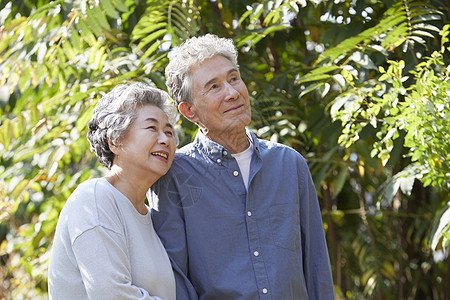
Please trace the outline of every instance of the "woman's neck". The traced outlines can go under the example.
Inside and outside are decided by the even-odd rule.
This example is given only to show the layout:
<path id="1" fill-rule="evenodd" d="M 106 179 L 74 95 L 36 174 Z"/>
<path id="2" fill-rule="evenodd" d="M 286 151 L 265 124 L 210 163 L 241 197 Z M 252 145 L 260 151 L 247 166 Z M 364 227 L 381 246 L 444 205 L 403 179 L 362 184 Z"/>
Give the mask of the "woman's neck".
<path id="1" fill-rule="evenodd" d="M 145 205 L 145 200 L 147 191 L 155 181 L 149 178 L 141 177 L 140 178 L 134 174 L 127 174 L 123 169 L 116 165 L 112 165 L 110 172 L 105 176 L 105 179 L 124 195 L 129 199 L 138 212 L 144 215 L 147 213 L 147 209 Z"/>

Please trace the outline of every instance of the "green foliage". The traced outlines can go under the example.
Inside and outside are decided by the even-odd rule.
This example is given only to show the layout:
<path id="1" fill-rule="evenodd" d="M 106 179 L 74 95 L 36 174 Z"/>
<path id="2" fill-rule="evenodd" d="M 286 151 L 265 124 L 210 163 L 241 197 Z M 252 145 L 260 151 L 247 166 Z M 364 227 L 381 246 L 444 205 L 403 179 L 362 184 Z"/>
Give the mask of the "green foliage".
<path id="1" fill-rule="evenodd" d="M 0 5 L 0 90 L 0 249 L 3 299 L 46 299 L 47 283 L 46 272 L 54 229 L 60 209 L 75 187 L 87 178 L 102 176 L 105 170 L 98 164 L 90 151 L 86 137 L 86 124 L 97 100 L 119 82 L 142 81 L 165 90 L 164 68 L 167 63 L 167 51 L 191 36 L 210 32 L 234 39 L 238 47 L 240 69 L 251 95 L 253 119 L 251 127 L 260 137 L 290 145 L 307 158 L 315 182 L 323 214 L 338 299 L 446 299 L 450 292 L 439 288 L 450 275 L 446 269 L 449 238 L 449 72 L 448 25 L 444 26 L 448 12 L 445 1 L 388 0 L 384 1 L 349 0 L 337 1 L 276 0 L 244 1 L 102 0 L 60 1 L 2 1 Z M 190 141 L 198 128 L 181 117 L 177 126 L 182 146 Z"/>
<path id="2" fill-rule="evenodd" d="M 446 48 L 450 25 L 445 25 L 440 33 L 442 37 L 440 50 L 432 53 L 430 57 L 426 57 L 410 71 L 411 76 L 405 76 L 404 72 L 405 64 L 403 60 L 397 61 L 388 61 L 389 65 L 386 71 L 383 67 L 379 67 L 380 75 L 377 85 L 371 88 L 361 88 L 353 89 L 337 99 L 331 108 L 333 118 L 342 122 L 343 130 L 338 142 L 345 147 L 349 147 L 359 139 L 361 131 L 367 126 L 371 126 L 377 129 L 376 138 L 372 146 L 371 157 L 377 156 L 385 166 L 389 160 L 396 139 L 402 137 L 403 145 L 408 151 L 403 155 L 411 159 L 412 165 L 395 175 L 387 186 L 385 197 L 390 203 L 400 187 L 403 193 L 410 196 L 415 178 L 422 181 L 424 186 L 432 185 L 447 191 L 450 189 L 450 68 L 444 61 L 450 48 Z M 432 248 L 436 249 L 438 240 L 449 233 L 448 220 L 444 213 L 434 221 L 441 224 L 432 235 Z"/>
<path id="3" fill-rule="evenodd" d="M 370 202 L 374 201 L 373 212 L 377 218 L 362 215 L 370 242 L 366 244 L 368 252 L 364 252 L 364 259 L 374 258 L 378 262 L 363 273 L 372 280 L 360 281 L 365 286 L 364 294 L 386 295 L 390 288 L 384 283 L 396 281 L 383 272 L 383 267 L 389 265 L 394 268 L 400 257 L 409 257 L 411 253 L 405 253 L 385 243 L 385 236 L 373 229 L 375 224 L 389 224 L 389 210 L 383 209 L 383 205 L 394 208 L 399 207 L 409 212 L 407 206 L 420 199 L 414 194 L 420 193 L 416 179 L 420 180 L 423 186 L 431 186 L 442 191 L 439 198 L 431 200 L 432 209 L 413 208 L 427 216 L 417 229 L 423 234 L 412 241 L 428 244 L 436 256 L 448 247 L 448 209 L 449 171 L 448 167 L 449 155 L 449 98 L 448 25 L 440 27 L 436 21 L 443 14 L 428 3 L 409 1 L 399 1 L 383 13 L 383 18 L 376 24 L 324 51 L 316 61 L 316 67 L 304 76 L 299 76 L 297 82 L 303 88 L 299 96 L 303 99 L 309 96 L 331 100 L 328 105 L 333 120 L 340 121 L 342 128 L 338 143 L 350 152 L 343 160 L 350 159 L 350 165 L 357 177 L 350 175 L 357 190 L 366 190 L 360 196 L 363 200 L 370 194 Z M 327 182 L 330 196 L 337 195 L 332 185 Z M 368 202 L 360 200 L 360 208 L 367 211 Z M 432 43 L 428 39 L 436 39 L 434 32 L 440 32 L 441 38 Z M 319 172 L 319 181 L 328 177 Z M 380 158 L 381 165 L 377 165 L 373 158 Z M 377 184 L 369 176 L 376 176 L 375 180 L 383 180 Z M 427 272 L 411 265 L 412 270 Z M 386 245 L 384 250 L 379 250 L 378 245 Z M 361 144 L 369 149 L 361 152 Z M 336 179 L 344 172 L 335 172 Z M 402 224 L 411 224 L 406 218 Z M 372 192 L 371 187 L 378 187 Z M 393 223 L 395 231 L 399 230 Z"/>
<path id="4" fill-rule="evenodd" d="M 389 61 L 389 66 L 387 70 L 382 67 L 378 68 L 380 72 L 379 83 L 372 88 L 359 88 L 351 91 L 351 101 L 349 91 L 342 97 L 337 99 L 331 108 L 333 118 L 342 121 L 343 133 L 338 142 L 347 148 L 359 139 L 359 134 L 366 126 L 370 125 L 378 129 L 377 138 L 373 145 L 371 156 L 376 156 L 380 158 L 385 166 L 389 160 L 391 152 L 394 146 L 394 140 L 400 137 L 402 131 L 406 133 L 403 138 L 405 147 L 410 149 L 407 155 L 415 165 L 421 169 L 416 175 L 426 186 L 431 184 L 446 189 L 450 189 L 450 136 L 448 132 L 450 125 L 450 69 L 444 62 L 445 53 L 449 24 L 441 31 L 442 39 L 441 51 L 434 51 L 430 57 L 424 57 L 421 63 L 417 64 L 414 71 L 409 71 L 413 77 L 414 83 L 407 82 L 410 76 L 403 74 L 405 64 L 404 60 L 397 61 Z"/>
<path id="5" fill-rule="evenodd" d="M 103 0 L 99 2 L 87 1 L 55 1 L 37 6 L 30 14 L 11 19 L 5 25 L 0 42 L 0 48 L 2 52 L 0 85 L 2 86 L 0 140 L 1 157 L 0 182 L 7 187 L 2 201 L 5 205 L 5 212 L 2 208 L 1 241 L 0 251 L 9 266 L 5 273 L 13 296 L 35 298 L 46 291 L 46 268 L 48 252 L 59 212 L 68 196 L 78 184 L 93 176 L 100 176 L 104 171 L 98 164 L 90 151 L 86 136 L 86 123 L 90 119 L 92 107 L 103 93 L 119 83 L 135 80 L 141 80 L 153 85 L 164 86 L 161 71 L 153 71 L 155 62 L 145 59 L 150 49 L 161 42 L 147 39 L 147 45 L 130 48 L 129 41 L 136 42 L 140 38 L 138 29 L 145 25 L 138 22 L 131 36 L 119 27 L 119 23 L 126 23 L 137 14 L 135 2 Z M 19 13 L 14 6 L 6 5 L 1 12 L 11 18 L 12 12 Z"/>

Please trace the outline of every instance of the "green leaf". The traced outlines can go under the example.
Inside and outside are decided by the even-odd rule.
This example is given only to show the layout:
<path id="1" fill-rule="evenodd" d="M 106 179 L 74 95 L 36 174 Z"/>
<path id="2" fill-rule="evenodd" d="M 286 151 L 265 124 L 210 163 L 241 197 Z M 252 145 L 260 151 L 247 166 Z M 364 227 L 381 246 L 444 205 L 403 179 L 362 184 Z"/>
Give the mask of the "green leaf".
<path id="1" fill-rule="evenodd" d="M 76 53 L 68 41 L 63 41 L 62 43 L 62 47 L 64 50 L 65 55 L 66 55 L 75 65 L 77 61 L 76 54 Z"/>
<path id="2" fill-rule="evenodd" d="M 318 81 L 331 78 L 331 75 L 325 74 L 311 74 L 302 77 L 296 80 L 296 84 L 300 84 L 306 82 L 314 81 Z"/>
<path id="3" fill-rule="evenodd" d="M 50 147 L 48 145 L 38 146 L 35 145 L 33 148 L 26 148 L 22 149 L 14 154 L 13 163 L 16 164 L 16 163 L 24 161 L 32 157 L 36 154 L 40 154 Z"/>
<path id="4" fill-rule="evenodd" d="M 243 13 L 238 22 L 238 26 L 241 26 L 244 21 L 252 14 L 252 11 L 251 10 L 247 10 L 247 11 Z"/>
<path id="5" fill-rule="evenodd" d="M 145 52 L 141 57 L 141 62 L 156 51 L 159 46 L 164 42 L 162 41 L 155 41 Z"/>
<path id="6" fill-rule="evenodd" d="M 351 55 L 350 59 L 358 64 L 362 67 L 369 69 L 377 70 L 377 68 L 369 56 L 363 53 L 358 51 L 359 52 L 355 52 Z"/>
<path id="7" fill-rule="evenodd" d="M 153 46 L 155 45 L 156 43 L 158 47 L 161 43 L 161 41 L 156 41 L 157 38 L 162 38 L 167 32 L 168 31 L 164 28 L 165 29 L 161 29 L 152 33 L 141 41 L 136 49 L 136 52 L 140 51 L 142 48 L 148 46 L 148 44 L 152 44 L 150 46 L 154 51 L 158 48 Z M 147 57 L 149 55 L 148 53 Z M 143 58 L 140 59 L 143 60 Z"/>
<path id="8" fill-rule="evenodd" d="M 26 128 L 25 119 L 22 114 L 19 114 L 16 118 L 12 123 L 12 127 L 13 137 L 15 139 L 19 139 L 24 132 Z"/>
<path id="9" fill-rule="evenodd" d="M 47 177 L 50 178 L 54 175 L 57 170 L 59 161 L 60 161 L 65 153 L 69 151 L 69 148 L 65 145 L 61 145 L 63 146 L 59 146 L 54 149 L 49 157 L 49 159 L 47 164 L 47 168 L 48 172 L 47 173 Z"/>
<path id="10" fill-rule="evenodd" d="M 126 6 L 124 1 L 122 0 L 112 0 L 112 2 L 115 8 L 117 8 L 119 11 L 127 13 L 128 11 L 129 13 L 128 7 Z"/>
<path id="11" fill-rule="evenodd" d="M 319 88 L 325 84 L 326 83 L 320 82 L 319 83 L 315 83 L 310 85 L 306 88 L 302 90 L 298 97 L 298 98 L 302 98 L 305 95 Z"/>
<path id="12" fill-rule="evenodd" d="M 12 140 L 11 123 L 10 119 L 5 119 L 3 122 L 2 126 L 0 128 L 1 132 L 0 136 L 1 140 L 0 141 L 3 145 L 6 151 L 7 150 L 8 150 L 11 140 Z"/>
<path id="13" fill-rule="evenodd" d="M 96 39 L 89 28 L 85 21 L 81 18 L 79 18 L 78 21 L 77 26 L 80 30 L 80 34 L 81 38 L 85 40 L 90 46 L 94 46 L 96 43 Z"/>
<path id="14" fill-rule="evenodd" d="M 46 220 L 43 221 L 37 234 L 33 237 L 32 242 L 32 244 L 34 248 L 38 248 L 42 240 L 42 239 L 47 238 L 49 237 L 55 228 L 58 220 L 58 215 L 52 214 L 54 215 L 49 215 Z M 56 211 L 52 211 L 52 212 L 57 213 Z"/>
<path id="15" fill-rule="evenodd" d="M 94 11 L 88 6 L 86 9 L 86 14 L 87 14 L 86 18 L 86 22 L 88 27 L 96 36 L 100 36 L 102 33 L 102 29 L 100 25 L 97 21 L 98 21 Z"/>
<path id="16" fill-rule="evenodd" d="M 19 81 L 19 89 L 23 94 L 25 90 L 30 84 L 30 77 L 31 79 L 30 69 L 27 68 L 23 73 Z"/>
<path id="17" fill-rule="evenodd" d="M 441 209 L 433 221 L 433 228 L 431 232 L 430 239 L 430 246 L 433 251 L 437 250 L 439 241 L 440 241 L 442 236 L 444 232 L 449 230 L 450 218 L 450 202 L 449 202 Z"/>
<path id="18" fill-rule="evenodd" d="M 108 16 L 114 19 L 119 19 L 120 15 L 119 14 L 113 5 L 111 0 L 100 0 L 100 5 L 106 12 Z"/>
<path id="19" fill-rule="evenodd" d="M 76 49 L 78 51 L 75 51 L 79 53 L 81 52 L 83 47 L 83 43 L 81 39 L 79 34 L 78 34 L 77 30 L 73 25 L 70 29 L 70 40 L 72 47 Z"/>
<path id="20" fill-rule="evenodd" d="M 162 28 L 166 28 L 168 24 L 165 22 L 158 22 L 160 23 L 153 24 L 151 23 L 145 26 L 141 26 L 143 25 L 142 23 L 140 27 L 136 26 L 132 33 L 132 40 L 135 41 L 139 39 L 144 38 L 144 39 L 141 43 L 145 40 L 147 40 L 146 44 L 147 43 L 152 40 L 149 40 L 148 35 L 149 34 L 157 30 Z"/>
<path id="21" fill-rule="evenodd" d="M 91 12 L 95 19 L 102 28 L 106 30 L 110 30 L 111 29 L 106 17 L 102 10 L 101 10 L 99 6 L 94 6 L 91 8 Z"/>
<path id="22" fill-rule="evenodd" d="M 334 197 L 337 197 L 340 193 L 346 181 L 347 177 L 347 172 L 346 168 L 341 168 L 337 177 L 334 189 Z"/>
<path id="23" fill-rule="evenodd" d="M 78 131 L 78 132 L 82 132 L 86 127 L 89 120 L 91 119 L 92 115 L 92 110 L 90 109 L 88 109 L 84 111 L 77 120 L 76 123 L 76 127 Z"/>
<path id="24" fill-rule="evenodd" d="M 18 199 L 20 195 L 28 186 L 30 182 L 30 180 L 26 179 L 22 180 L 14 187 L 14 188 L 11 193 L 11 195 L 14 199 Z"/>

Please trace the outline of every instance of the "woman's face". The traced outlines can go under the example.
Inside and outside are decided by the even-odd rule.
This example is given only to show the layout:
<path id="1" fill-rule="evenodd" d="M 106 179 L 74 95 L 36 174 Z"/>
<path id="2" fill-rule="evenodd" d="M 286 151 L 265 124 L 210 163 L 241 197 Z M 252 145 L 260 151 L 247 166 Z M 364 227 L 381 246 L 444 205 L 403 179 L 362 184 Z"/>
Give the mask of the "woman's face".
<path id="1" fill-rule="evenodd" d="M 144 105 L 137 108 L 137 114 L 135 119 L 131 124 L 121 140 L 121 146 L 115 147 L 113 151 L 115 155 L 113 164 L 120 166 L 123 170 L 128 170 L 137 174 L 142 172 L 142 176 L 147 176 L 154 175 L 158 178 L 165 174 L 169 169 L 172 163 L 176 147 L 174 135 L 174 131 L 165 113 L 159 108 L 153 105 Z"/>

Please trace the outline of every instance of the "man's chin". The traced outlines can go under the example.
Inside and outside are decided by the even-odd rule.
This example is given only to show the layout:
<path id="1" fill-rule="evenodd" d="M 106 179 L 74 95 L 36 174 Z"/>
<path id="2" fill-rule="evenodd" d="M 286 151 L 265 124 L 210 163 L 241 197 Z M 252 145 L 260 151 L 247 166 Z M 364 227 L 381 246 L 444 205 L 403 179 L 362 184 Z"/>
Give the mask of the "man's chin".
<path id="1" fill-rule="evenodd" d="M 224 127 L 224 131 L 226 131 L 232 133 L 240 132 L 245 129 L 245 127 L 249 125 L 251 120 L 250 118 L 246 116 L 247 117 L 243 117 L 235 119 L 229 122 L 229 125 Z"/>

